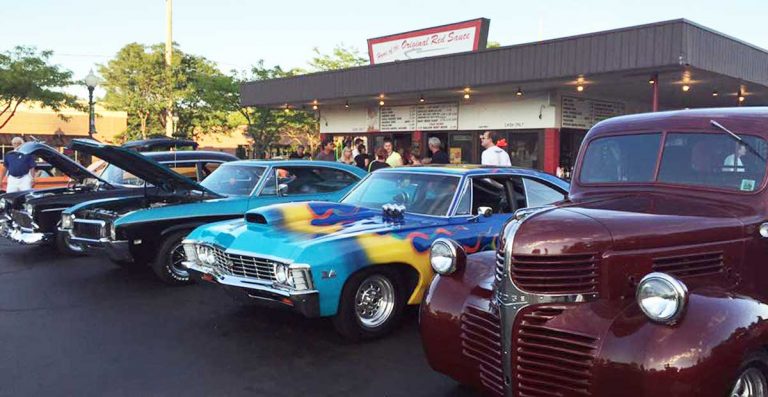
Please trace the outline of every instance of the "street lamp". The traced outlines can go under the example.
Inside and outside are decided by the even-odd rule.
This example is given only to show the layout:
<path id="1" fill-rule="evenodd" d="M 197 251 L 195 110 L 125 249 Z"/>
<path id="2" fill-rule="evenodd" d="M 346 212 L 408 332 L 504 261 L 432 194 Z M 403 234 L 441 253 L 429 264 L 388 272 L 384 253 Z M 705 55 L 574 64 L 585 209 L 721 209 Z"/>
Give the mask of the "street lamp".
<path id="1" fill-rule="evenodd" d="M 83 79 L 88 89 L 89 93 L 89 126 L 88 133 L 90 138 L 93 138 L 93 136 L 96 132 L 95 127 L 95 117 L 93 95 L 94 90 L 98 84 L 100 80 L 93 72 L 92 68 L 88 75 Z"/>

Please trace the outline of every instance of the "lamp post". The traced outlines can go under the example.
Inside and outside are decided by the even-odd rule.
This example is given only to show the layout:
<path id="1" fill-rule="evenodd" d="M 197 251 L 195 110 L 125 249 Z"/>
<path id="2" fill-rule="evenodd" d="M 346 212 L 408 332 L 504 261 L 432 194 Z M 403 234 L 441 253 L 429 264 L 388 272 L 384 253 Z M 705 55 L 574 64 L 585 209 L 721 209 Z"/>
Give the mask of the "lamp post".
<path id="1" fill-rule="evenodd" d="M 90 70 L 89 74 L 83 79 L 88 89 L 89 93 L 89 126 L 88 133 L 90 138 L 93 138 L 93 134 L 97 133 L 96 132 L 95 127 L 95 117 L 93 95 L 94 90 L 99 83 L 99 79 L 93 72 L 93 70 Z"/>

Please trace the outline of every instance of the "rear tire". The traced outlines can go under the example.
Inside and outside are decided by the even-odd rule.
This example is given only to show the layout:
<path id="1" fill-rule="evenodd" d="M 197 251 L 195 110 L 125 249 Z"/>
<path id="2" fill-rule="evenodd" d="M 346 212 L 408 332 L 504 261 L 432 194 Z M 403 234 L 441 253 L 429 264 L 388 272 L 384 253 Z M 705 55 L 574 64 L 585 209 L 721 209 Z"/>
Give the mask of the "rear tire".
<path id="1" fill-rule="evenodd" d="M 151 266 L 156 275 L 165 283 L 171 285 L 186 285 L 192 282 L 188 271 L 182 266 L 181 262 L 185 260 L 185 254 L 181 243 L 185 237 L 189 234 L 189 230 L 173 232 L 165 238 L 160 246 L 157 254 Z"/>
<path id="2" fill-rule="evenodd" d="M 736 379 L 729 394 L 732 397 L 768 397 L 768 354 L 761 352 L 753 354 L 747 357 L 741 365 Z"/>
<path id="3" fill-rule="evenodd" d="M 401 275 L 393 269 L 373 266 L 351 276 L 345 284 L 340 299 L 338 313 L 332 320 L 336 329 L 343 337 L 352 341 L 370 340 L 382 337 L 388 334 L 399 324 L 406 301 L 406 293 Z"/>

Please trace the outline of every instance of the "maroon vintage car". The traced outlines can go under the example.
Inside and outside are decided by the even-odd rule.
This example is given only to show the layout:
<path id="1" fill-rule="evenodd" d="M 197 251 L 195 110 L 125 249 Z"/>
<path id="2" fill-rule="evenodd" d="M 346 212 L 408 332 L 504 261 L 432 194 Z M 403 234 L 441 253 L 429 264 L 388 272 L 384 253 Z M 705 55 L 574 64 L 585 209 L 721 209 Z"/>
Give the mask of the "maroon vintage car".
<path id="1" fill-rule="evenodd" d="M 552 206 L 518 211 L 502 230 L 497 251 L 466 256 L 462 247 L 450 240 L 440 239 L 431 246 L 431 264 L 439 275 L 433 280 L 420 312 L 420 324 L 425 352 L 432 367 L 464 384 L 471 385 L 492 396 L 768 396 L 768 304 L 768 194 L 765 175 L 768 152 L 768 108 L 689 110 L 617 117 L 597 124 L 586 136 L 578 158 L 568 200 Z"/>

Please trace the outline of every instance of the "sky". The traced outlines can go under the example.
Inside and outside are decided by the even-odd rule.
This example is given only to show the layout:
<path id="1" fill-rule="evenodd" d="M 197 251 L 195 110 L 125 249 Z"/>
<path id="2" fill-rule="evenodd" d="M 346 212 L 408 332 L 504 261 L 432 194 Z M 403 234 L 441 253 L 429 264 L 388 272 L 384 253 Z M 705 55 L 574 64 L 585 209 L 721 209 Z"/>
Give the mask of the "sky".
<path id="1" fill-rule="evenodd" d="M 325 1 L 175 0 L 173 4 L 173 38 L 184 52 L 202 56 L 217 63 L 222 71 L 245 70 L 262 58 L 267 66 L 279 65 L 285 68 L 306 67 L 315 47 L 327 54 L 338 44 L 359 49 L 361 55 L 367 56 L 366 39 L 433 26 L 483 17 L 491 19 L 488 40 L 510 45 L 680 18 L 684 18 L 768 50 L 768 35 L 764 32 L 768 17 L 768 0 L 708 0 L 690 1 L 668 0 L 610 0 L 463 1 L 448 0 L 390 1 L 386 2 L 329 0 Z M 0 51 L 6 51 L 20 44 L 54 52 L 53 62 L 72 71 L 76 79 L 82 78 L 99 64 L 105 64 L 125 45 L 132 42 L 147 44 L 160 43 L 165 41 L 165 0 L 56 0 L 0 0 L 1 20 Z"/>

